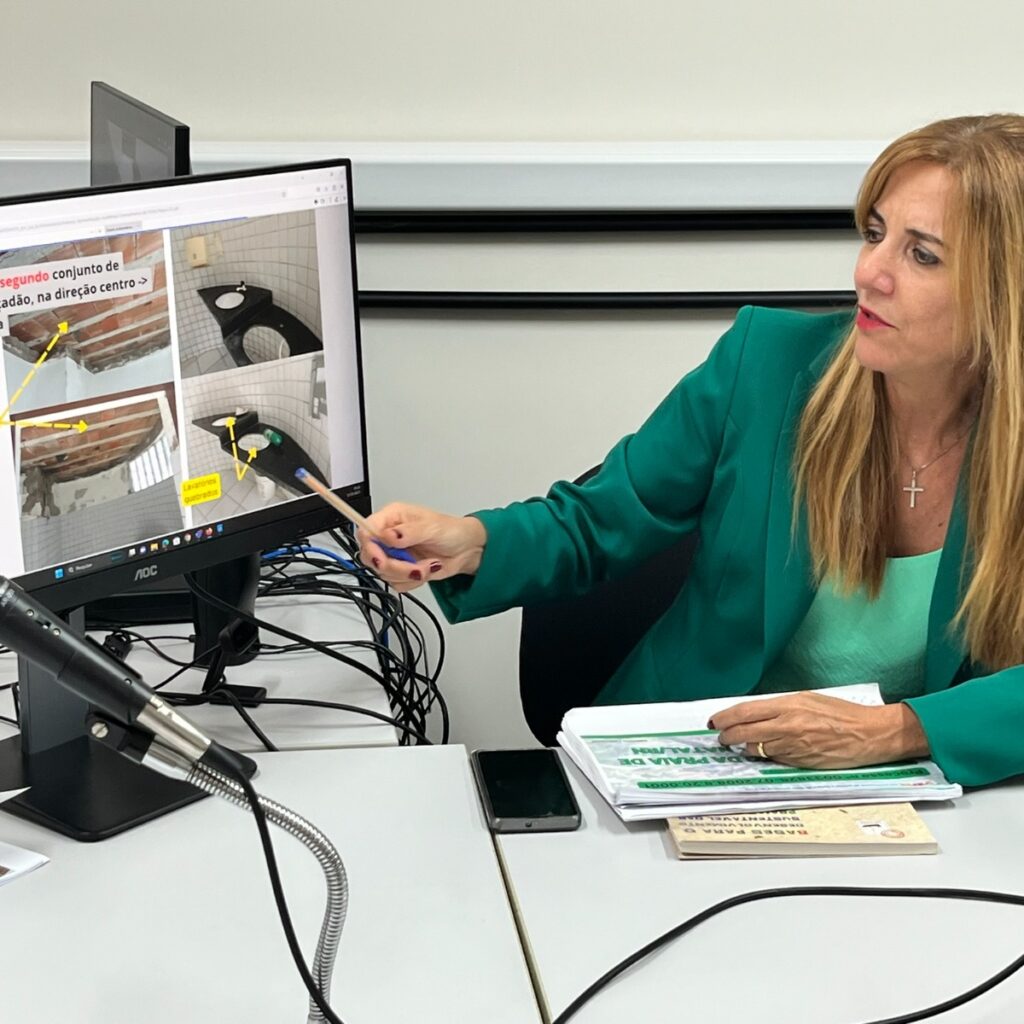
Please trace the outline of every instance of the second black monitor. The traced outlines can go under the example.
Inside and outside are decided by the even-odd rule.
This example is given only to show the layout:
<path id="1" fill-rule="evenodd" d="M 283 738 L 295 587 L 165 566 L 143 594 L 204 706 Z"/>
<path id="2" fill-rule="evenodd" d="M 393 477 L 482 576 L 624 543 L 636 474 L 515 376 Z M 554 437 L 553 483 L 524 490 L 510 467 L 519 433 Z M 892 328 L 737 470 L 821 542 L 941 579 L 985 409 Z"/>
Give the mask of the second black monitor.
<path id="1" fill-rule="evenodd" d="M 91 89 L 90 164 L 90 185 L 105 186 L 166 179 L 191 174 L 189 127 L 173 118 L 103 82 L 93 82 Z"/>

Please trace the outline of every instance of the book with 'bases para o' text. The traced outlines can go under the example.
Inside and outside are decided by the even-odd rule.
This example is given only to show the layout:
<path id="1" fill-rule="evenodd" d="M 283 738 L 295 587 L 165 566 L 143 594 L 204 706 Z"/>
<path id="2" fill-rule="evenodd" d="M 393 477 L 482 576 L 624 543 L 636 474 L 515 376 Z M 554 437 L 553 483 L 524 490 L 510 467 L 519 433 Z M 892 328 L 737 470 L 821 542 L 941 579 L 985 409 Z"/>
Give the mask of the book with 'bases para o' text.
<path id="1" fill-rule="evenodd" d="M 910 803 L 803 808 L 667 819 L 674 848 L 681 859 L 734 857 L 833 856 L 913 854 L 932 854 L 938 852 L 938 845 L 922 819 Z"/>

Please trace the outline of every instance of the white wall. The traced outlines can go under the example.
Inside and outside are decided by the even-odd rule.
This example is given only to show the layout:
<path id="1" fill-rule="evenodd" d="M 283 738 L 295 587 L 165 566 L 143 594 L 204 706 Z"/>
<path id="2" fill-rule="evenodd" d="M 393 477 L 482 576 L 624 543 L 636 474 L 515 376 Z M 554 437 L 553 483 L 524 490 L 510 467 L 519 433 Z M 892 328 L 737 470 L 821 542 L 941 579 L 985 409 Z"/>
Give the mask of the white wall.
<path id="1" fill-rule="evenodd" d="M 19 155 L 13 140 L 27 140 L 22 162 L 0 170 L 0 192 L 83 180 L 89 79 L 101 78 L 189 122 L 199 162 L 229 162 L 256 149 L 285 160 L 307 155 L 354 155 L 357 206 L 556 205 L 563 200 L 621 207 L 851 203 L 860 171 L 883 140 L 939 116 L 1024 107 L 1020 54 L 1024 8 L 1010 0 L 863 0 L 855 5 L 806 0 L 632 0 L 442 0 L 377 4 L 311 0 L 285 8 L 270 0 L 178 0 L 173 4 L 41 2 L 7 4 L 0 80 L 5 96 L 0 153 Z M 576 474 L 596 462 L 621 433 L 634 428 L 681 374 L 699 362 L 729 321 L 726 315 L 370 316 L 362 325 L 372 487 L 377 504 L 397 497 L 464 511 L 540 492 L 556 477 Z M 855 240 L 803 235 L 771 238 L 694 236 L 557 239 L 362 239 L 357 259 L 363 288 L 628 289 L 849 288 Z M 449 662 L 442 683 L 453 713 L 454 739 L 480 746 L 527 742 L 516 690 L 517 612 L 448 630 Z M 436 176 L 408 175 L 410 152 L 438 170 Z M 602 145 L 558 150 L 569 164 L 554 159 L 558 143 L 593 139 Z M 552 167 L 536 173 L 541 142 Z M 693 172 L 694 152 L 708 173 Z"/>
<path id="2" fill-rule="evenodd" d="M 972 110 L 1024 107 L 1024 80 L 1019 71 L 1024 12 L 1014 0 L 861 0 L 855 5 L 814 0 L 556 0 L 396 0 L 386 3 L 305 0 L 288 6 L 276 0 L 181 0 L 157 5 L 121 0 L 86 5 L 74 0 L 5 3 L 3 15 L 3 138 L 83 140 L 87 122 L 87 82 L 94 77 L 109 81 L 192 124 L 197 139 L 452 139 L 716 139 L 885 138 L 936 116 Z"/>

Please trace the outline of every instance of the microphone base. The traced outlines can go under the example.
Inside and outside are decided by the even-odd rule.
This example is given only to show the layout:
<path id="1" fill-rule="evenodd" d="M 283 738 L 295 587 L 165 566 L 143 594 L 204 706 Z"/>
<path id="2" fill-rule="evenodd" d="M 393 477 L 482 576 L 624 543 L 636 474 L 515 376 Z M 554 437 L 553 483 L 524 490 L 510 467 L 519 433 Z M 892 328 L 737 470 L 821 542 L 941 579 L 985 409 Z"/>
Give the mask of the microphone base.
<path id="1" fill-rule="evenodd" d="M 28 754 L 22 752 L 20 736 L 0 741 L 0 791 L 30 786 L 29 791 L 0 805 L 0 809 L 79 841 L 90 842 L 105 839 L 200 799 L 207 795 L 191 785 L 166 778 L 83 736 L 44 751 Z"/>

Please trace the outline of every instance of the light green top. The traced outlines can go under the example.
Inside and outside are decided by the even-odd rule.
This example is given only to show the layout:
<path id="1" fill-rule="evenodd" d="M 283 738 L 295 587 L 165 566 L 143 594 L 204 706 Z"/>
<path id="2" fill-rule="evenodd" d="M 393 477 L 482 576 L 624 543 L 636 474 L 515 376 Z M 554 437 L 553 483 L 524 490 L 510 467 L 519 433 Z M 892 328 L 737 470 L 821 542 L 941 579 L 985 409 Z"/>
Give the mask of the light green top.
<path id="1" fill-rule="evenodd" d="M 775 663 L 769 669 L 753 692 L 768 693 L 810 689 L 855 683 L 878 682 L 884 700 L 889 704 L 924 693 L 926 643 L 930 603 L 942 549 L 920 555 L 888 559 L 882 589 L 877 599 L 871 602 L 862 589 L 847 597 L 838 593 L 833 581 L 826 581 L 819 589 L 803 621 Z"/>

